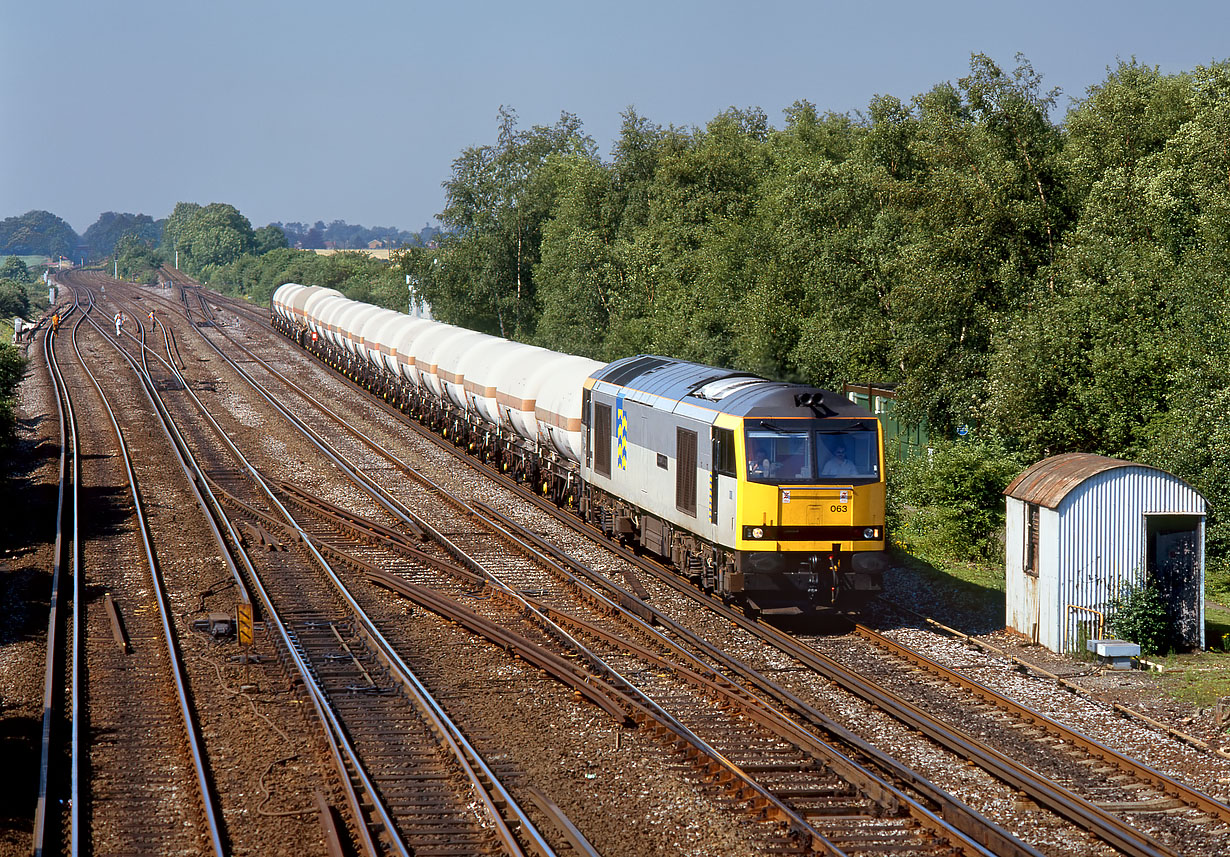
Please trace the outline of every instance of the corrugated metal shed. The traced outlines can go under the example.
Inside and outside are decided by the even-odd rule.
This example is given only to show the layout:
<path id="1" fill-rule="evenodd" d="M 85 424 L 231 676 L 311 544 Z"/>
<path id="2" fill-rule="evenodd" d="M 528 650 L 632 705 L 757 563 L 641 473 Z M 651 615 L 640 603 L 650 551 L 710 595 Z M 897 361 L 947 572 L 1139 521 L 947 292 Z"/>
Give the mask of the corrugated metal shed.
<path id="1" fill-rule="evenodd" d="M 1046 459 L 1023 472 L 1007 487 L 1006 625 L 1057 652 L 1074 651 L 1083 645 L 1082 638 L 1104 634 L 1103 619 L 1125 586 L 1155 581 L 1165 597 L 1175 646 L 1202 647 L 1204 643 L 1203 605 L 1205 500 L 1181 479 L 1152 466 L 1097 455 L 1069 454 Z"/>
<path id="2" fill-rule="evenodd" d="M 1013 480 L 1004 493 L 1009 496 L 1052 509 L 1057 509 L 1069 492 L 1091 477 L 1115 468 L 1136 466 L 1131 462 L 1092 454 L 1070 453 L 1048 458 L 1029 468 Z"/>

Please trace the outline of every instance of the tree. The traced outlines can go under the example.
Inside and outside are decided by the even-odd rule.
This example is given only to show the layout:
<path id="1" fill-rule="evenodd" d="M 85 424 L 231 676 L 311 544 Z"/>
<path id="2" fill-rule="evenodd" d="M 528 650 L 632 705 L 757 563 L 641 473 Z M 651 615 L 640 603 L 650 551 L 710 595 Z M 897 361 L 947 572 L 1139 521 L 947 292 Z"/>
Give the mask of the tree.
<path id="1" fill-rule="evenodd" d="M 889 469 L 890 490 L 889 499 L 890 527 L 899 540 L 916 545 L 925 551 L 960 559 L 1002 559 L 1005 504 L 1002 491 L 1024 465 L 1022 457 L 1010 451 L 1000 438 L 971 436 L 953 441 L 939 440 L 930 455 L 906 461 L 893 461 Z"/>
<path id="2" fill-rule="evenodd" d="M 1166 612 L 1166 603 L 1155 583 L 1149 582 L 1143 585 L 1127 586 L 1113 599 L 1108 631 L 1117 637 L 1138 644 L 1142 655 L 1147 656 L 1166 652 L 1171 648 L 1170 633 Z"/>
<path id="3" fill-rule="evenodd" d="M 0 454 L 6 453 L 14 444 L 16 437 L 16 427 L 14 393 L 24 374 L 27 363 L 16 348 L 8 343 L 0 343 Z"/>
<path id="4" fill-rule="evenodd" d="M 595 158 L 593 140 L 582 133 L 580 120 L 565 112 L 554 126 L 536 126 L 528 131 L 518 130 L 516 112 L 501 106 L 496 145 L 467 148 L 453 163 L 452 177 L 445 182 L 446 208 L 439 216 L 450 232 L 443 241 L 438 266 L 433 259 L 432 276 L 420 283 L 438 318 L 513 338 L 531 338 L 538 320 L 533 268 L 538 261 L 542 227 L 552 209 L 557 189 L 544 167 L 551 156 L 573 153 Z"/>
<path id="5" fill-rule="evenodd" d="M 169 260 L 174 260 L 183 234 L 188 225 L 203 208 L 198 203 L 178 202 L 173 211 L 164 223 L 160 248 L 164 256 Z"/>
<path id="6" fill-rule="evenodd" d="M 1089 88 L 1085 98 L 1069 112 L 1065 122 L 1064 160 L 1073 196 L 1083 200 L 1095 184 L 1114 168 L 1132 174 L 1141 160 L 1159 151 L 1192 115 L 1191 91 L 1194 80 L 1187 74 L 1162 76 L 1157 67 L 1142 66 L 1134 58 L 1108 70 L 1106 80 Z"/>
<path id="7" fill-rule="evenodd" d="M 123 235 L 131 233 L 150 246 L 157 246 L 161 238 L 161 227 L 147 215 L 141 214 L 136 215 L 125 213 L 105 212 L 87 229 L 82 238 L 90 258 L 95 260 L 112 255 L 118 241 Z"/>
<path id="8" fill-rule="evenodd" d="M 151 243 L 142 237 L 138 231 L 132 231 L 124 234 L 118 239 L 114 248 L 117 268 L 121 276 L 152 280 L 155 270 L 162 264 L 162 259 Z"/>
<path id="9" fill-rule="evenodd" d="M 648 287 L 655 299 L 650 318 L 653 350 L 714 365 L 731 365 L 731 333 L 740 326 L 739 298 L 753 284 L 754 272 L 748 265 L 748 248 L 756 243 L 761 224 L 753 217 L 770 166 L 767 117 L 760 109 L 739 110 L 732 107 L 692 134 L 674 131 L 665 135 L 650 195 L 650 222 L 639 235 L 657 260 Z"/>
<path id="10" fill-rule="evenodd" d="M 601 359 L 606 353 L 606 333 L 610 327 L 612 303 L 624 282 L 622 267 L 612 244 L 613 224 L 602 216 L 612 194 L 611 173 L 593 159 L 578 154 L 554 157 L 549 168 L 555 172 L 560 192 L 552 218 L 544 224 L 540 262 L 532 269 L 542 312 L 537 324 L 535 342 L 545 347 Z M 578 343 L 577 331 L 591 331 L 596 334 Z"/>
<path id="11" fill-rule="evenodd" d="M 254 241 L 255 245 L 254 252 L 258 255 L 263 255 L 275 249 L 290 247 L 284 230 L 275 225 L 271 224 L 254 230 Z"/>
<path id="12" fill-rule="evenodd" d="M 9 217 L 0 222 L 0 253 L 19 255 L 46 255 L 52 257 L 65 256 L 73 259 L 79 240 L 77 234 L 65 221 L 47 211 L 33 210 L 18 217 Z"/>
<path id="13" fill-rule="evenodd" d="M 7 280 L 22 284 L 35 282 L 37 278 L 29 269 L 23 260 L 15 256 L 9 256 L 0 265 L 0 279 Z"/>
<path id="14" fill-rule="evenodd" d="M 27 317 L 29 313 L 29 298 L 24 283 L 9 279 L 0 279 L 0 317 L 11 320 L 15 316 Z"/>
<path id="15" fill-rule="evenodd" d="M 256 245 L 254 232 L 249 221 L 230 204 L 213 203 L 196 211 L 179 227 L 177 239 L 181 267 L 198 273 L 208 266 L 225 265 L 254 250 Z"/>

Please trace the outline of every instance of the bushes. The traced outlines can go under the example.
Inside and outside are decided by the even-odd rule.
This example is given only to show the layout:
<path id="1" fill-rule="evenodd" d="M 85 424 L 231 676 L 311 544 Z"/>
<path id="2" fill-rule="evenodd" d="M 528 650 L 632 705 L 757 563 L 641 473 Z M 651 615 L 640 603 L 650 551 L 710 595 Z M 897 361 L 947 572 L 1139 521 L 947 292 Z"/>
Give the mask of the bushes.
<path id="1" fill-rule="evenodd" d="M 1026 464 L 1016 455 L 1010 452 L 997 439 L 967 439 L 938 443 L 929 455 L 921 458 L 890 461 L 888 469 L 888 523 L 892 537 L 915 553 L 957 560 L 988 561 L 1001 560 L 1003 555 L 1004 489 Z"/>
<path id="2" fill-rule="evenodd" d="M 1129 586 L 1112 601 L 1112 614 L 1108 624 L 1109 631 L 1116 637 L 1138 644 L 1142 655 L 1160 654 L 1170 650 L 1168 612 L 1161 594 L 1152 582 L 1143 586 Z"/>
<path id="3" fill-rule="evenodd" d="M 23 376 L 26 363 L 16 348 L 7 343 L 0 343 L 0 453 L 5 453 L 12 447 L 15 437 L 14 393 Z"/>
<path id="4" fill-rule="evenodd" d="M 30 308 L 27 289 L 24 283 L 9 279 L 0 279 L 0 316 L 10 320 L 14 316 L 28 317 Z"/>

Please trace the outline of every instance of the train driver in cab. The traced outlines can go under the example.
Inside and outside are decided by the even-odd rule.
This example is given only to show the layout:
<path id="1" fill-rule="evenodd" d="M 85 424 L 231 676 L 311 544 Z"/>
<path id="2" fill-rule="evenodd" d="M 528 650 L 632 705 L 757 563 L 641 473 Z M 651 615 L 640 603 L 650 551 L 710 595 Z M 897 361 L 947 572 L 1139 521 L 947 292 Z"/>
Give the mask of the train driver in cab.
<path id="1" fill-rule="evenodd" d="M 762 441 L 752 443 L 748 452 L 748 466 L 750 476 L 769 477 L 774 475 L 775 468 L 770 459 L 768 446 Z"/>
<path id="2" fill-rule="evenodd" d="M 855 465 L 847 456 L 846 441 L 838 439 L 833 445 L 829 459 L 824 464 L 821 472 L 823 476 L 852 476 L 857 475 L 858 471 Z"/>

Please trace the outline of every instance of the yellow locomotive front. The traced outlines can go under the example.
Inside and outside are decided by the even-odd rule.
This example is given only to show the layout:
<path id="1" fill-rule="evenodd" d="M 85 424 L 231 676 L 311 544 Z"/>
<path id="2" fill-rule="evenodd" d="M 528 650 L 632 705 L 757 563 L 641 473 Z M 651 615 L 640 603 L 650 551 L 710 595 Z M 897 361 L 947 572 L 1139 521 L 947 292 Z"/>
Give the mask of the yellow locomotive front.
<path id="1" fill-rule="evenodd" d="M 885 566 L 885 486 L 882 436 L 878 420 L 870 415 L 807 417 L 744 418 L 742 422 L 735 542 L 737 565 L 746 599 L 764 612 L 787 611 L 800 604 L 854 610 L 880 591 Z"/>

